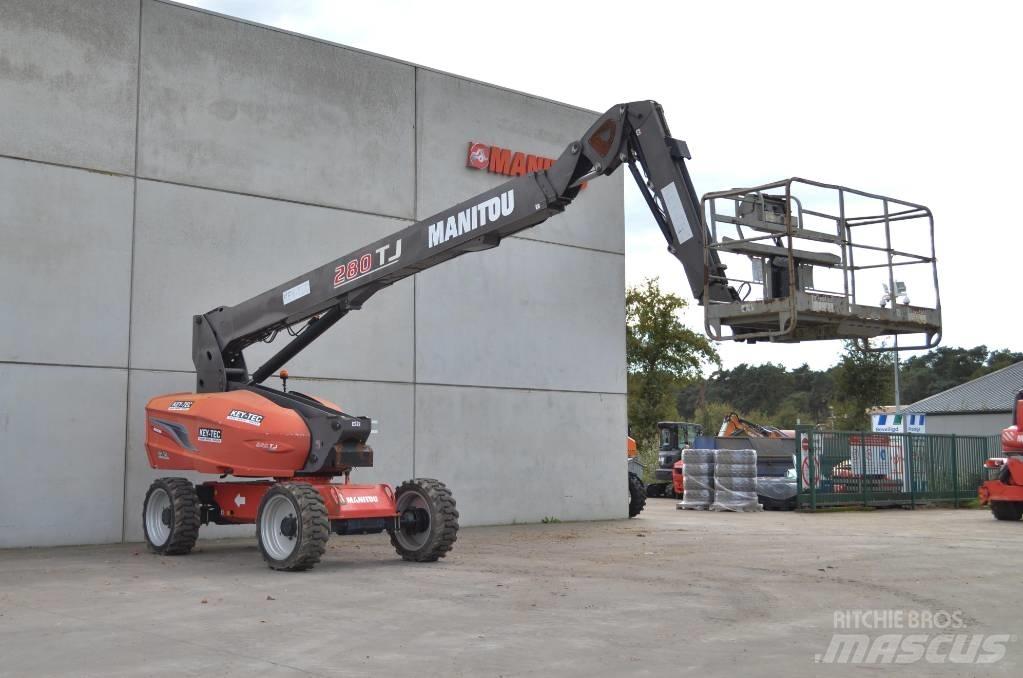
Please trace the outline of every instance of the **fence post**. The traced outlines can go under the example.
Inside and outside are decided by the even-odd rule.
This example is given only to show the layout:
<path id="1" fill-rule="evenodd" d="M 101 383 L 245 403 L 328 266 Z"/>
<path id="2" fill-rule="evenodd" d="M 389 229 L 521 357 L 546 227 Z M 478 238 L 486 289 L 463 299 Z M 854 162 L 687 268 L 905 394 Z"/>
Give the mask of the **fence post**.
<path id="1" fill-rule="evenodd" d="M 958 437 L 953 434 L 952 441 L 952 476 L 954 503 L 954 508 L 959 508 L 958 467 L 958 452 L 957 447 Z"/>
<path id="2" fill-rule="evenodd" d="M 808 480 L 810 491 L 810 505 L 811 511 L 816 511 L 816 494 L 817 484 L 815 480 L 817 476 L 818 471 L 816 467 L 816 457 L 814 447 L 813 435 L 808 432 L 808 445 L 809 449 L 807 450 L 809 474 Z"/>
<path id="3" fill-rule="evenodd" d="M 909 488 L 911 509 L 915 511 L 915 496 L 914 479 L 912 473 L 912 459 L 914 452 L 914 447 L 912 434 L 907 434 L 904 443 L 904 448 L 903 452 L 904 458 L 904 466 L 903 471 L 906 475 L 906 481 Z"/>
<path id="4" fill-rule="evenodd" d="M 866 432 L 861 432 L 861 472 L 860 477 L 862 500 L 864 507 L 868 506 L 867 491 L 867 481 L 868 471 L 866 461 Z"/>

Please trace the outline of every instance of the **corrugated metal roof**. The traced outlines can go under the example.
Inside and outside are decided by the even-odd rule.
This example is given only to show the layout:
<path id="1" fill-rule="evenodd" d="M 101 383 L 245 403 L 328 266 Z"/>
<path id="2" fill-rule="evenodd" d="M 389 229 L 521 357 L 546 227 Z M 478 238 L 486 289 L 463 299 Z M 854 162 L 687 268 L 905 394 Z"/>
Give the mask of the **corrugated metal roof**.
<path id="1" fill-rule="evenodd" d="M 921 413 L 1006 412 L 1012 411 L 1016 394 L 1023 389 L 1023 361 L 1012 365 L 921 400 L 908 406 L 907 411 Z"/>

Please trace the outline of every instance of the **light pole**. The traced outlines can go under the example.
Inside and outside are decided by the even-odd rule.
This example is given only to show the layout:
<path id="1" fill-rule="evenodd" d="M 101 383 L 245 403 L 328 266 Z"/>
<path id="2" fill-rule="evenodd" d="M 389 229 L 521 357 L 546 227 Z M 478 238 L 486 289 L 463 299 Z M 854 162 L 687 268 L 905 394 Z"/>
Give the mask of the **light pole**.
<path id="1" fill-rule="evenodd" d="M 891 280 L 891 287 L 887 284 L 883 284 L 884 294 L 881 301 L 882 309 L 889 301 L 894 311 L 897 302 L 908 306 L 910 302 L 905 282 Z M 894 334 L 893 358 L 895 410 L 895 416 L 899 417 L 901 408 L 900 395 L 900 373 L 898 339 L 898 335 Z M 903 434 L 907 431 L 905 417 L 900 417 L 900 430 Z"/>

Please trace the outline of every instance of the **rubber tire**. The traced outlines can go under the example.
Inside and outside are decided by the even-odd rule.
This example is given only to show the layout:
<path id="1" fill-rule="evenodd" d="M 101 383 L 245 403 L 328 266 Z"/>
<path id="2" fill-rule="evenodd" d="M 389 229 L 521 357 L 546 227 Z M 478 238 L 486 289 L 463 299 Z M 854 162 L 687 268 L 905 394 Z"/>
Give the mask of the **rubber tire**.
<path id="1" fill-rule="evenodd" d="M 663 497 L 666 490 L 667 484 L 665 483 L 652 483 L 646 486 L 646 496 L 649 498 L 654 498 Z"/>
<path id="2" fill-rule="evenodd" d="M 192 550 L 197 540 L 200 523 L 200 503 L 194 486 L 191 481 L 184 478 L 159 478 L 152 483 L 147 491 L 143 506 L 143 525 L 146 544 L 149 551 L 162 555 L 186 555 Z M 171 522 L 169 539 L 162 545 L 153 544 L 146 529 L 145 513 L 151 495 L 156 488 L 162 489 L 168 493 L 171 504 Z"/>
<path id="3" fill-rule="evenodd" d="M 714 450 L 700 449 L 688 449 L 682 451 L 682 459 L 685 464 L 710 464 L 714 462 Z"/>
<path id="4" fill-rule="evenodd" d="M 283 571 L 302 571 L 310 569 L 318 563 L 325 551 L 330 532 L 330 525 L 324 501 L 319 492 L 308 483 L 290 482 L 274 484 L 262 497 L 256 518 L 257 538 L 262 555 L 268 566 L 272 569 Z M 297 520 L 296 547 L 286 559 L 278 560 L 269 555 L 265 549 L 261 529 L 263 512 L 269 498 L 276 495 L 283 495 L 290 500 L 295 510 Z"/>
<path id="5" fill-rule="evenodd" d="M 702 476 L 709 476 L 714 474 L 714 467 L 713 463 L 695 462 L 697 463 L 684 463 L 682 468 L 685 475 Z"/>
<path id="6" fill-rule="evenodd" d="M 452 493 L 442 482 L 434 479 L 420 478 L 403 482 L 395 491 L 395 502 L 397 506 L 403 492 L 416 491 L 427 500 L 431 520 L 430 537 L 421 547 L 415 550 L 410 550 L 402 546 L 396 536 L 394 529 L 388 529 L 392 545 L 403 560 L 413 562 L 433 562 L 446 556 L 457 539 L 459 514 Z"/>
<path id="7" fill-rule="evenodd" d="M 717 450 L 715 453 L 715 463 L 720 464 L 732 464 L 755 465 L 756 461 L 756 453 L 752 450 Z"/>
<path id="8" fill-rule="evenodd" d="M 719 489 L 723 488 L 730 491 L 737 492 L 756 492 L 756 479 L 748 477 L 727 477 L 715 476 L 715 489 Z"/>
<path id="9" fill-rule="evenodd" d="M 628 513 L 630 519 L 640 514 L 644 509 L 646 501 L 646 492 L 642 480 L 634 474 L 630 473 L 628 476 L 628 486 L 630 499 Z"/>
<path id="10" fill-rule="evenodd" d="M 693 490 L 689 491 L 685 491 L 683 495 L 683 502 L 687 503 L 702 504 L 704 503 L 708 505 L 712 502 L 713 498 L 712 492 L 707 490 Z"/>
<path id="11" fill-rule="evenodd" d="M 736 476 L 743 477 L 755 477 L 757 474 L 757 466 L 753 464 L 722 463 L 715 466 L 714 473 L 718 476 L 727 476 L 732 477 Z"/>
<path id="12" fill-rule="evenodd" d="M 995 518 L 1000 521 L 1019 521 L 1023 516 L 1023 502 L 1005 501 L 991 501 L 990 504 L 992 513 Z"/>

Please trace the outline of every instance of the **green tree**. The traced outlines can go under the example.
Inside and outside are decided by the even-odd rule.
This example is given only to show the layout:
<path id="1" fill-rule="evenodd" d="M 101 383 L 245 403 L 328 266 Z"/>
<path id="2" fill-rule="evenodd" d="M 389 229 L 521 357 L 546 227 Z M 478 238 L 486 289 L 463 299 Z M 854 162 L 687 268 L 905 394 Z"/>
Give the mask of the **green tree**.
<path id="1" fill-rule="evenodd" d="M 648 445 L 656 439 L 656 421 L 677 418 L 674 396 L 679 387 L 701 376 L 705 366 L 721 364 L 717 352 L 706 337 L 691 330 L 682 323 L 679 315 L 688 303 L 678 296 L 661 290 L 656 279 L 647 279 L 644 283 L 628 289 L 626 293 L 626 339 L 628 382 L 628 412 L 634 438 L 642 445 Z"/>
<path id="2" fill-rule="evenodd" d="M 869 424 L 868 408 L 874 407 L 893 401 L 892 376 L 893 361 L 890 352 L 867 351 L 854 341 L 846 341 L 844 352 L 837 366 L 833 368 L 837 402 L 836 411 L 838 429 L 853 430 L 866 428 Z"/>

